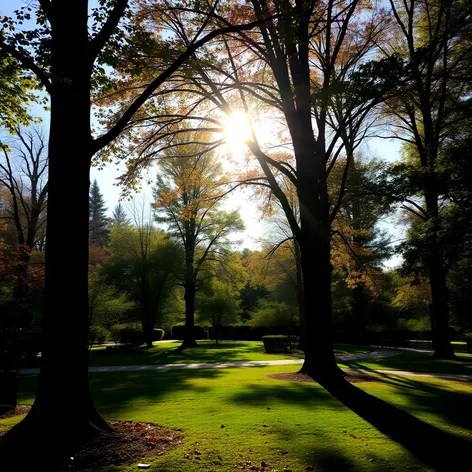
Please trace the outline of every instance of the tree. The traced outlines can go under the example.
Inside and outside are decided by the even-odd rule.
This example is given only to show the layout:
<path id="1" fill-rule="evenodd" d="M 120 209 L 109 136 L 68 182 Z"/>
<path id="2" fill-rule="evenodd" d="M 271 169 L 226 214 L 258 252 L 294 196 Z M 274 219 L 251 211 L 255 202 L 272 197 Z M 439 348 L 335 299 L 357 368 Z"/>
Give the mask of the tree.
<path id="1" fill-rule="evenodd" d="M 295 328 L 299 326 L 300 322 L 298 310 L 298 306 L 283 301 L 279 301 L 272 299 L 266 299 L 261 301 L 258 307 L 252 314 L 251 320 L 249 322 L 250 326 L 271 327 L 279 333 L 286 333 L 290 336 L 293 332 Z"/>
<path id="2" fill-rule="evenodd" d="M 15 58 L 0 50 L 0 96 L 2 97 L 0 109 L 0 126 L 11 132 L 21 126 L 27 126 L 34 120 L 29 111 L 29 106 L 34 103 L 38 103 L 42 101 L 34 92 L 38 85 L 37 80 L 29 73 L 22 70 Z"/>
<path id="3" fill-rule="evenodd" d="M 94 338 L 97 334 L 106 333 L 111 326 L 120 322 L 125 313 L 131 311 L 134 307 L 134 303 L 130 302 L 124 292 L 119 292 L 117 288 L 107 283 L 100 267 L 90 273 L 89 278 L 89 340 L 90 346 L 93 342 L 99 340 Z"/>
<path id="4" fill-rule="evenodd" d="M 447 279 L 448 264 L 441 235 L 443 231 L 444 216 L 439 158 L 442 144 L 463 119 L 458 112 L 467 104 L 467 96 L 470 92 L 470 65 L 472 50 L 466 38 L 470 38 L 472 25 L 469 4 L 460 0 L 446 1 L 440 0 L 431 2 L 410 0 L 403 2 L 389 1 L 396 24 L 395 32 L 386 50 L 389 55 L 393 51 L 407 59 L 411 73 L 411 80 L 400 97 L 387 103 L 387 113 L 396 119 L 397 137 L 407 143 L 411 161 L 401 168 L 401 182 L 409 181 L 412 185 L 407 196 L 420 194 L 422 200 L 418 202 L 410 200 L 407 207 L 419 220 L 416 229 L 421 236 L 421 252 L 431 287 L 432 301 L 432 313 L 436 333 L 435 358 L 454 358 L 449 336 L 449 321 Z"/>
<path id="5" fill-rule="evenodd" d="M 228 236 L 243 229 L 243 223 L 237 211 L 225 212 L 219 209 L 224 194 L 222 187 L 221 167 L 212 153 L 208 153 L 202 145 L 180 142 L 180 146 L 167 152 L 165 158 L 160 162 L 159 173 L 154 193 L 155 201 L 154 207 L 157 221 L 168 225 L 171 236 L 179 240 L 185 250 L 185 268 L 182 284 L 184 288 L 185 310 L 185 336 L 181 349 L 197 346 L 194 330 L 195 299 L 201 280 L 214 276 L 215 262 L 225 265 L 230 244 Z"/>
<path id="6" fill-rule="evenodd" d="M 109 219 L 106 215 L 106 211 L 105 202 L 101 193 L 96 178 L 91 187 L 90 191 L 89 230 L 89 239 L 90 243 L 102 247 L 106 245 L 109 235 L 108 224 L 109 226 Z"/>
<path id="7" fill-rule="evenodd" d="M 100 1 L 99 7 L 91 11 L 91 27 L 87 0 L 78 0 L 72 4 L 65 0 L 41 0 L 35 12 L 39 27 L 31 31 L 23 31 L 22 22 L 30 17 L 31 7 L 19 9 L 16 18 L 3 17 L 0 38 L 0 50 L 25 70 L 33 73 L 51 98 L 49 153 L 48 207 L 44 317 L 44 344 L 40 377 L 36 399 L 30 414 L 3 438 L 1 447 L 8 449 L 11 460 L 15 457 L 14 449 L 28 440 L 38 453 L 29 455 L 36 463 L 56 457 L 58 449 L 66 455 L 86 438 L 93 437 L 107 426 L 94 407 L 89 391 L 87 362 L 88 302 L 88 247 L 89 177 L 92 156 L 119 136 L 140 107 L 161 84 L 167 79 L 200 47 L 213 38 L 228 31 L 253 28 L 253 23 L 213 31 L 200 38 L 203 28 L 199 28 L 191 44 L 183 50 L 176 51 L 175 59 L 170 66 L 161 71 L 146 85 L 113 126 L 100 136 L 94 137 L 91 131 L 91 91 L 96 79 L 104 77 L 105 69 L 100 66 L 107 62 L 115 65 L 113 52 L 123 44 L 124 36 L 118 27 L 121 20 L 126 21 L 128 11 L 128 0 Z M 68 356 L 57 356 L 58 340 L 63 339 L 66 332 Z M 63 216 L 74 207 L 75 218 L 65 225 Z M 74 170 L 64 179 L 65 155 Z M 70 271 L 64 276 L 63 255 L 68 254 Z M 64 411 L 68 411 L 67 418 L 67 435 L 64 430 Z M 53 457 L 51 453 L 51 437 L 55 437 Z M 64 306 L 69 306 L 68 316 L 62 316 Z M 200 25 L 205 25 L 206 14 Z M 64 391 L 68 395 L 56 395 Z M 38 438 L 45 439 L 39 445 Z"/>
<path id="8" fill-rule="evenodd" d="M 392 301 L 392 305 L 402 311 L 407 319 L 405 323 L 407 328 L 416 331 L 425 331 L 434 329 L 434 321 L 431 310 L 431 290 L 428 281 L 424 279 L 416 279 L 409 277 L 405 278 L 398 274 L 394 274 L 395 288 L 395 295 Z"/>
<path id="9" fill-rule="evenodd" d="M 201 124 L 205 132 L 223 121 L 222 114 L 230 116 L 234 110 L 252 115 L 262 112 L 283 122 L 284 142 L 289 141 L 291 159 L 287 159 L 258 141 L 255 127 L 245 142 L 263 173 L 244 179 L 247 183 L 269 187 L 274 197 L 278 199 L 300 248 L 300 258 L 304 283 L 311 289 L 305 291 L 306 331 L 311 340 L 306 343 L 305 362 L 302 370 L 320 380 L 337 382 L 343 375 L 336 365 L 331 342 L 331 268 L 330 257 L 331 225 L 337 213 L 344 194 L 343 184 L 334 202 L 330 202 L 327 180 L 337 158 L 347 144 L 353 150 L 365 134 L 360 132 L 371 109 L 382 100 L 385 93 L 398 85 L 396 70 L 401 68 L 396 60 L 384 61 L 379 68 L 387 72 L 368 89 L 350 86 L 351 78 L 383 36 L 384 15 L 365 15 L 364 4 L 356 0 L 348 2 L 276 2 L 270 5 L 263 1 L 255 0 L 242 8 L 236 4 L 227 9 L 215 7 L 211 19 L 218 25 L 231 25 L 231 21 L 241 17 L 259 20 L 275 15 L 250 33 L 231 34 L 195 56 L 187 68 L 156 96 L 152 107 L 145 111 L 138 125 L 147 119 L 155 124 L 154 131 L 145 130 L 143 139 L 127 149 L 135 153 L 135 162 L 148 163 L 156 152 L 147 152 L 149 145 L 173 133 L 177 123 L 187 118 Z M 191 30 L 184 21 L 187 9 L 177 5 L 166 12 L 166 21 L 171 23 L 182 44 L 189 44 Z M 279 182 L 282 175 L 294 184 L 300 204 L 300 224 Z M 176 90 L 184 90 L 189 99 L 183 104 L 168 104 L 164 97 Z M 149 68 L 141 71 L 138 82 L 143 81 L 153 68 L 152 63 Z M 156 118 L 155 107 L 166 111 Z M 136 82 L 126 83 L 126 90 L 130 90 Z M 220 114 L 209 114 L 217 107 Z M 195 132 L 199 126 L 192 126 L 190 132 Z M 167 148 L 169 143 L 163 142 L 161 148 Z"/>
<path id="10" fill-rule="evenodd" d="M 252 261 L 255 253 L 246 248 L 245 247 L 241 255 L 242 264 L 246 271 L 248 279 L 240 294 L 241 300 L 241 321 L 246 321 L 250 319 L 250 313 L 255 310 L 260 299 L 261 300 L 268 296 L 270 292 L 261 279 L 258 274 L 254 275 L 251 269 Z"/>
<path id="11" fill-rule="evenodd" d="M 18 253 L 18 263 L 15 270 L 16 276 L 16 284 L 15 295 L 21 302 L 27 296 L 28 288 L 27 282 L 30 258 L 32 250 L 38 248 L 38 233 L 46 221 L 46 211 L 48 190 L 47 173 L 48 164 L 47 159 L 47 141 L 42 130 L 38 127 L 27 129 L 18 127 L 11 129 L 15 134 L 2 145 L 3 158 L 0 162 L 0 182 L 8 193 L 8 203 L 1 217 L 13 223 L 16 235 L 16 245 Z"/>
<path id="12" fill-rule="evenodd" d="M 217 345 L 221 327 L 230 325 L 237 322 L 240 311 L 240 293 L 246 282 L 247 276 L 241 260 L 237 253 L 228 254 L 227 260 L 224 266 L 223 266 L 214 261 L 216 277 L 207 278 L 206 280 L 201 282 L 201 289 L 198 294 L 197 301 L 198 319 L 202 321 L 206 321 L 210 323 L 214 330 L 215 341 Z"/>
<path id="13" fill-rule="evenodd" d="M 119 291 L 128 295 L 129 299 L 137 305 L 147 347 L 152 347 L 153 339 L 153 331 L 160 314 L 164 308 L 166 301 L 171 298 L 182 270 L 182 253 L 179 247 L 162 232 L 156 229 L 147 217 L 143 204 L 141 208 L 135 204 L 133 211 L 134 225 L 112 227 L 109 247 L 110 259 L 102 270 L 108 282 L 113 284 Z"/>
<path id="14" fill-rule="evenodd" d="M 338 276 L 343 278 L 348 288 L 351 292 L 351 310 L 352 314 L 351 327 L 352 339 L 363 344 L 366 325 L 366 311 L 367 303 L 376 295 L 376 287 L 382 274 L 382 262 L 391 255 L 390 241 L 383 232 L 379 230 L 378 224 L 383 216 L 390 210 L 391 202 L 389 197 L 381 195 L 378 191 L 379 182 L 385 167 L 383 163 L 374 159 L 368 160 L 359 155 L 351 160 L 349 173 L 346 179 L 344 197 L 332 226 L 333 232 L 331 258 L 334 269 Z M 335 165 L 331 173 L 331 183 L 335 188 L 334 193 L 338 191 L 339 182 L 343 179 L 345 164 L 341 163 L 339 167 Z"/>
<path id="15" fill-rule="evenodd" d="M 211 292 L 205 294 L 201 293 L 199 297 L 199 302 L 198 319 L 203 322 L 208 321 L 214 329 L 215 344 L 219 344 L 219 334 L 221 326 L 226 326 L 237 323 L 240 306 L 239 294 L 226 284 L 216 280 L 212 283 Z"/>
<path id="16" fill-rule="evenodd" d="M 112 217 L 110 221 L 110 225 L 113 226 L 123 226 L 129 224 L 130 222 L 126 214 L 126 212 L 121 202 L 119 202 L 115 207 L 113 211 Z"/>

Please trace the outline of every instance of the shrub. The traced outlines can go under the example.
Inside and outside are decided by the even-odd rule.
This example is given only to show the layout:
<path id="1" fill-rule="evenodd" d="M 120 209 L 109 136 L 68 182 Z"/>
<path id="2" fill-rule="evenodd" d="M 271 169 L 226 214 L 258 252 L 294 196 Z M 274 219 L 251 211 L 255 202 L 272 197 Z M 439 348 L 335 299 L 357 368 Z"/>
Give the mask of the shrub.
<path id="1" fill-rule="evenodd" d="M 266 353 L 281 353 L 289 351 L 289 341 L 293 342 L 293 337 L 291 341 L 288 336 L 284 335 L 267 335 L 262 337 L 262 339 Z"/>
<path id="2" fill-rule="evenodd" d="M 110 338 L 113 342 L 117 343 L 121 342 L 121 332 L 125 325 L 121 324 L 116 324 L 110 327 Z"/>
<path id="3" fill-rule="evenodd" d="M 92 325 L 89 329 L 89 343 L 90 347 L 93 343 L 96 343 L 100 345 L 102 344 L 109 338 L 110 334 L 108 330 L 104 327 L 99 325 Z"/>
<path id="4" fill-rule="evenodd" d="M 159 329 L 155 328 L 153 331 L 153 341 L 158 341 L 162 340 L 165 334 L 165 332 L 163 329 Z"/>
<path id="5" fill-rule="evenodd" d="M 131 346 L 139 346 L 145 342 L 144 335 L 141 325 L 138 323 L 134 323 L 132 324 L 119 324 L 111 326 L 111 337 L 114 342 L 118 343 L 127 344 Z"/>

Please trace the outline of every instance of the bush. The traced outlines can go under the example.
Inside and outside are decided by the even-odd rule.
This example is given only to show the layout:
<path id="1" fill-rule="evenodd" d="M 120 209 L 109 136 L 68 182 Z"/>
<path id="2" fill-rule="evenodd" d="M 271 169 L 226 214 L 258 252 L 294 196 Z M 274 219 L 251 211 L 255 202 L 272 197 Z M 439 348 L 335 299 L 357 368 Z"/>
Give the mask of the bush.
<path id="1" fill-rule="evenodd" d="M 165 334 L 165 332 L 163 329 L 159 329 L 155 328 L 153 331 L 153 341 L 159 341 L 163 339 Z"/>
<path id="2" fill-rule="evenodd" d="M 289 351 L 289 341 L 294 341 L 294 336 L 289 340 L 289 336 L 283 335 L 268 335 L 262 337 L 262 339 L 266 353 L 281 353 Z"/>
<path id="3" fill-rule="evenodd" d="M 95 343 L 100 345 L 102 344 L 109 338 L 110 334 L 108 330 L 104 327 L 99 325 L 92 325 L 89 329 L 89 344 L 90 346 Z"/>
<path id="4" fill-rule="evenodd" d="M 119 324 L 111 326 L 111 337 L 114 342 L 118 343 L 126 344 L 134 347 L 142 344 L 145 342 L 144 335 L 141 325 L 138 322 L 133 324 Z"/>

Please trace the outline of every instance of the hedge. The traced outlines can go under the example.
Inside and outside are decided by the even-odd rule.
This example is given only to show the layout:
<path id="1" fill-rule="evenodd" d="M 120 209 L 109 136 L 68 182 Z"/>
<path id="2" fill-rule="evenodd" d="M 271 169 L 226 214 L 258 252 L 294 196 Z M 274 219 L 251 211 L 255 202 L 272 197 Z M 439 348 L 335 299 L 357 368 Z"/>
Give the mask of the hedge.
<path id="1" fill-rule="evenodd" d="M 111 327 L 112 340 L 117 343 L 126 344 L 132 346 L 139 346 L 145 342 L 144 334 L 140 323 L 134 323 L 132 324 L 118 324 Z"/>
<path id="2" fill-rule="evenodd" d="M 295 342 L 296 337 L 291 337 L 284 335 L 267 335 L 262 337 L 262 339 L 266 353 L 281 353 L 289 351 L 289 344 Z"/>

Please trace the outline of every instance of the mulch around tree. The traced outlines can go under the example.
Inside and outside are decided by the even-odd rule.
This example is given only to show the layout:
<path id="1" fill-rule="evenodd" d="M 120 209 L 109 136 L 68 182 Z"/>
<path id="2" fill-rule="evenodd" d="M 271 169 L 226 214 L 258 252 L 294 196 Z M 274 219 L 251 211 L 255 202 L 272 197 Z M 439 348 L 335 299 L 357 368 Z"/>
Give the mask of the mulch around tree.
<path id="1" fill-rule="evenodd" d="M 142 463 L 146 463 L 147 459 L 158 457 L 182 444 L 183 434 L 179 431 L 147 423 L 140 423 L 128 421 L 109 421 L 108 423 L 114 430 L 110 432 L 104 432 L 96 439 L 82 446 L 82 448 L 62 466 L 59 472 L 88 470 L 110 465 L 128 465 Z M 18 405 L 15 409 L 0 415 L 0 420 L 28 413 L 31 408 L 31 405 Z"/>
<path id="2" fill-rule="evenodd" d="M 147 423 L 139 423 L 128 421 L 109 421 L 108 423 L 114 431 L 103 433 L 96 439 L 84 445 L 77 454 L 70 458 L 59 471 L 77 471 L 97 468 L 110 465 L 128 465 L 142 463 L 147 463 L 147 459 L 159 456 L 179 446 L 182 442 L 183 434 L 179 431 Z"/>
<path id="3" fill-rule="evenodd" d="M 276 374 L 272 374 L 268 375 L 268 378 L 279 380 L 298 382 L 315 382 L 312 378 L 304 374 L 300 373 L 280 373 Z M 345 376 L 345 379 L 351 383 L 367 382 L 374 381 L 379 381 L 374 377 L 362 374 L 356 374 L 352 373 Z"/>
<path id="4" fill-rule="evenodd" d="M 27 413 L 30 411 L 31 407 L 30 405 L 17 405 L 15 409 L 11 410 L 5 412 L 0 414 L 0 419 L 4 419 L 13 417 L 18 415 L 22 415 Z"/>

